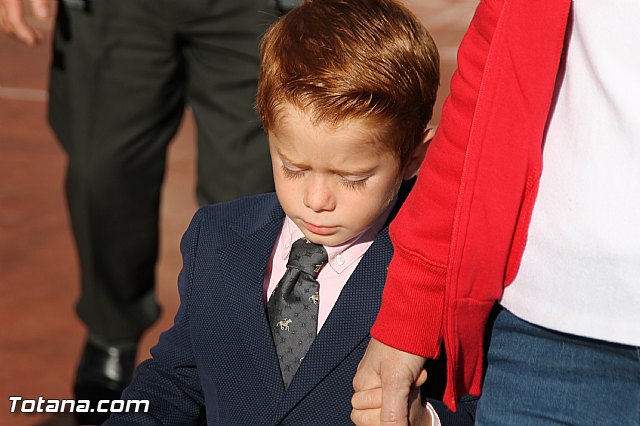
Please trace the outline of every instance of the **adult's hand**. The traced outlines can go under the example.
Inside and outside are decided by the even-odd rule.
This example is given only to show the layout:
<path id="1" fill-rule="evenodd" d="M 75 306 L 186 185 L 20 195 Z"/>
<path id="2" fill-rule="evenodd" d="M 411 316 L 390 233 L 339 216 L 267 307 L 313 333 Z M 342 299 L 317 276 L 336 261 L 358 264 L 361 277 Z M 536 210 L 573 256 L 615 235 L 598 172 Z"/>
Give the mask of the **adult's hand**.
<path id="1" fill-rule="evenodd" d="M 0 0 L 0 29 L 15 38 L 30 46 L 35 44 L 42 40 L 42 34 L 37 30 L 32 27 L 26 22 L 23 0 Z M 51 14 L 51 5 L 49 0 L 29 0 L 32 13 L 37 19 L 44 20 L 48 18 Z"/>
<path id="2" fill-rule="evenodd" d="M 408 422 L 409 398 L 411 389 L 421 385 L 426 381 L 426 372 L 423 368 L 425 362 L 425 358 L 395 349 L 380 342 L 375 339 L 371 339 L 364 356 L 358 367 L 353 383 L 355 393 L 351 403 L 356 402 L 352 414 L 352 419 L 358 419 L 367 416 L 362 410 L 362 406 L 358 405 L 358 401 L 367 400 L 367 395 L 371 395 L 371 390 L 381 388 L 380 426 L 406 426 Z M 369 403 L 366 408 L 370 411 L 371 407 Z"/>

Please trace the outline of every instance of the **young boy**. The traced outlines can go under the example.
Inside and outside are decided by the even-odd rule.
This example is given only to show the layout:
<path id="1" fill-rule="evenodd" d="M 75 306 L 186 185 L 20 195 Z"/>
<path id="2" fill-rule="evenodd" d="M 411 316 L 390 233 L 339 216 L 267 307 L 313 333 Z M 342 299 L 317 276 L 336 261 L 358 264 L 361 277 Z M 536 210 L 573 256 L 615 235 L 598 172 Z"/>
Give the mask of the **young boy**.
<path id="1" fill-rule="evenodd" d="M 123 398 L 150 401 L 148 413 L 122 413 L 111 418 L 112 424 L 193 424 L 205 419 L 210 425 L 350 425 L 352 379 L 370 338 L 369 331 L 379 308 L 387 266 L 393 252 L 386 226 L 406 194 L 398 196 L 401 183 L 415 175 L 424 156 L 430 134 L 426 127 L 431 117 L 439 80 L 438 55 L 432 38 L 409 10 L 391 0 L 313 0 L 302 3 L 270 28 L 262 41 L 257 107 L 269 138 L 276 192 L 199 209 L 181 243 L 184 265 L 179 277 L 181 303 L 173 327 L 162 335 L 149 360 L 142 363 Z M 472 424 L 474 404 L 465 405 L 454 415 L 436 402 L 412 405 L 417 424 Z M 431 387 L 446 375 L 439 367 L 429 371 Z"/>

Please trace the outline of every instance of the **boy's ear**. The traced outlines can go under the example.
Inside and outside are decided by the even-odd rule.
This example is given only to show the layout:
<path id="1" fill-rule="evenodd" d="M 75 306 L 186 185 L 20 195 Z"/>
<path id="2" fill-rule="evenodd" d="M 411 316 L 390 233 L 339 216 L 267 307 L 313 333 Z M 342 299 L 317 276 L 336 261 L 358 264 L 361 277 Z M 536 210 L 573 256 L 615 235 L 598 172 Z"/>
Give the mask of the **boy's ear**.
<path id="1" fill-rule="evenodd" d="M 403 180 L 408 180 L 416 176 L 424 159 L 428 147 L 430 142 L 433 138 L 435 133 L 435 128 L 427 128 L 423 134 L 423 137 L 420 144 L 416 147 L 412 155 L 407 163 L 403 176 Z"/>

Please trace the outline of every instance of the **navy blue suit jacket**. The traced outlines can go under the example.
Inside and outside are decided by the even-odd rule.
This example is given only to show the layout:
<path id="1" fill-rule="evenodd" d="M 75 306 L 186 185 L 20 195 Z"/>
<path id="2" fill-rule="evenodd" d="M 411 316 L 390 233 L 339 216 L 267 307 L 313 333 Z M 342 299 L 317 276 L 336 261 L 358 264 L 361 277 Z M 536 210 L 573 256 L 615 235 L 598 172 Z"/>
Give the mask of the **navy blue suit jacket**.
<path id="1" fill-rule="evenodd" d="M 144 362 L 138 367 L 135 379 L 123 394 L 125 399 L 149 399 L 149 413 L 128 413 L 111 417 L 109 424 L 173 424 L 177 425 L 196 424 L 205 418 L 209 425 L 264 425 L 329 426 L 350 424 L 352 379 L 370 339 L 369 332 L 379 308 L 388 265 L 393 252 L 387 226 L 380 232 L 348 281 L 334 307 L 309 350 L 288 389 L 284 388 L 263 299 L 263 277 L 285 215 L 274 193 L 201 208 L 194 217 L 182 240 L 183 268 L 179 276 L 180 305 L 172 328 L 162 334 L 157 345 L 152 350 L 153 358 Z M 475 402 L 461 405 L 457 413 L 451 413 L 442 404 L 434 403 L 445 424 L 472 424 Z"/>

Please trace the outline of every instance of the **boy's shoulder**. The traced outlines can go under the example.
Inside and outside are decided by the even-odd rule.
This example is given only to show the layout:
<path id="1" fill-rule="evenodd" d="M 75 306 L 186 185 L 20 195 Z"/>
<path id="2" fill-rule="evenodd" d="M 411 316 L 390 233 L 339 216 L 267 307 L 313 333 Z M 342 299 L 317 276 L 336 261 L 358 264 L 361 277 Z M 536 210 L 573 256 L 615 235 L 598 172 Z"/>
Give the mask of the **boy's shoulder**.
<path id="1" fill-rule="evenodd" d="M 282 221 L 284 213 L 274 192 L 244 197 L 230 201 L 201 207 L 195 215 L 192 226 L 196 221 L 201 233 L 211 234 L 217 239 L 224 239 L 229 232 L 233 235 L 249 235 L 276 221 Z"/>

